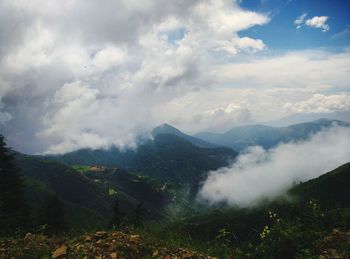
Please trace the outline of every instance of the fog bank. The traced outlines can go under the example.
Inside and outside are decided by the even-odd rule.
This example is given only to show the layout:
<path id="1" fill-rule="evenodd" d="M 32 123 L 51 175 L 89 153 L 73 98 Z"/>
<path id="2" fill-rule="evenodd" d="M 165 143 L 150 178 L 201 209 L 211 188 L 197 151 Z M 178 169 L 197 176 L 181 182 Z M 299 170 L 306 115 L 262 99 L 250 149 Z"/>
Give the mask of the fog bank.
<path id="1" fill-rule="evenodd" d="M 303 142 L 282 144 L 271 150 L 266 150 L 258 146 L 248 149 L 245 153 L 240 155 L 235 163 L 228 167 L 221 168 L 210 173 L 198 195 L 199 199 L 207 201 L 212 204 L 219 202 L 226 202 L 232 205 L 237 205 L 245 207 L 252 205 L 260 199 L 265 198 L 272 198 L 284 192 L 296 182 L 305 181 L 319 176 L 345 163 L 350 161 L 350 129 L 342 127 L 335 126 L 311 136 L 309 140 Z"/>

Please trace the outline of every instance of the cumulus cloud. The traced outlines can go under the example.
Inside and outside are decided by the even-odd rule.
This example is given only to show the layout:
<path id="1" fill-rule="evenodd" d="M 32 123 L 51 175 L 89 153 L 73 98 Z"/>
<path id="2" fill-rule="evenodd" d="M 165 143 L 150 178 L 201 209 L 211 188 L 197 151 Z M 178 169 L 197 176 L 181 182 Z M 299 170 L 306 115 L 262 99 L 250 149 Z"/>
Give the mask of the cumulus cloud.
<path id="1" fill-rule="evenodd" d="M 306 25 L 313 28 L 320 28 L 324 32 L 328 31 L 330 28 L 328 24 L 327 23 L 328 17 L 326 16 L 316 16 L 310 19 L 307 19 L 305 22 Z"/>
<path id="2" fill-rule="evenodd" d="M 217 58 L 231 56 L 241 53 L 252 53 L 263 50 L 264 46 L 262 40 L 239 36 L 238 32 L 257 25 L 265 25 L 269 20 L 269 16 L 242 9 L 237 3 L 229 0 L 211 0 L 162 1 L 156 0 L 134 1 L 88 1 L 76 0 L 61 2 L 36 0 L 30 3 L 21 0 L 0 2 L 0 91 L 2 104 L 1 111 L 2 121 L 7 123 L 1 129 L 8 137 L 10 144 L 21 151 L 30 152 L 64 152 L 83 147 L 97 148 L 114 144 L 121 147 L 134 145 L 136 135 L 161 122 L 157 116 L 156 108 L 185 93 L 208 87 L 211 81 L 207 74 L 208 65 Z"/>
<path id="3" fill-rule="evenodd" d="M 314 94 L 310 99 L 294 103 L 286 103 L 283 107 L 291 111 L 294 113 L 330 113 L 335 112 L 350 111 L 350 94 L 345 94 L 332 95 Z"/>
<path id="4" fill-rule="evenodd" d="M 312 28 L 317 28 L 322 29 L 323 32 L 327 32 L 330 28 L 327 22 L 329 18 L 328 16 L 315 16 L 309 19 L 306 19 L 306 18 L 308 14 L 306 13 L 304 13 L 298 17 L 297 18 L 294 22 L 294 25 L 295 23 L 297 29 L 299 29 L 304 25 L 305 25 Z"/>
<path id="5" fill-rule="evenodd" d="M 199 198 L 210 203 L 224 202 L 245 207 L 252 206 L 258 201 L 265 198 L 272 198 L 281 194 L 289 188 L 296 182 L 308 180 L 319 176 L 349 161 L 350 157 L 350 129 L 336 126 L 335 126 L 317 133 L 308 140 L 303 142 L 282 144 L 275 148 L 270 150 L 265 150 L 260 147 L 252 147 L 245 153 L 240 155 L 235 163 L 229 167 L 222 168 L 216 171 L 210 173 L 202 188 L 199 193 Z"/>

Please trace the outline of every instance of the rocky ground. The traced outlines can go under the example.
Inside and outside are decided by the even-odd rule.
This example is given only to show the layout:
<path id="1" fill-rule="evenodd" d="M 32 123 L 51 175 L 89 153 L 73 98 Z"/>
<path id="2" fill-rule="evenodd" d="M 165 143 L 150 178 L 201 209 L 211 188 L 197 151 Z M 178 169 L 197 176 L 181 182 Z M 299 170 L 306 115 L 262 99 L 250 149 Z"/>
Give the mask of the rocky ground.
<path id="1" fill-rule="evenodd" d="M 214 258 L 185 248 L 174 248 L 159 246 L 148 241 L 143 240 L 140 235 L 132 234 L 128 234 L 121 232 L 105 232 L 101 231 L 93 234 L 88 234 L 71 239 L 55 238 L 49 238 L 41 234 L 37 235 L 28 233 L 22 238 L 4 240 L 0 240 L 0 258 L 8 259 L 15 258 L 51 258 L 56 259 L 71 258 L 98 259 L 106 258 L 110 259 L 123 258 L 164 258 L 168 259 L 173 258 Z"/>
<path id="2" fill-rule="evenodd" d="M 321 244 L 319 245 L 318 249 L 320 253 L 319 259 L 348 259 L 350 256 L 350 231 L 343 231 L 338 229 L 334 229 L 330 234 L 323 239 Z"/>

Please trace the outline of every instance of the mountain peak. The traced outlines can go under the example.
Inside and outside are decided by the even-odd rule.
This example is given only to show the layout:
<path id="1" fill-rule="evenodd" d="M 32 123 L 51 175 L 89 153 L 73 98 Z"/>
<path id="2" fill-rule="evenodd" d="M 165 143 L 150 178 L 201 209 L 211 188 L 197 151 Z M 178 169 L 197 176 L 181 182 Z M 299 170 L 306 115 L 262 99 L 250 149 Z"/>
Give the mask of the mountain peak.
<path id="1" fill-rule="evenodd" d="M 181 131 L 174 127 L 169 124 L 165 123 L 153 128 L 152 133 L 153 135 L 164 134 L 168 134 L 183 135 L 183 133 Z"/>
<path id="2" fill-rule="evenodd" d="M 184 133 L 178 129 L 169 124 L 165 123 L 153 128 L 154 129 L 150 132 L 154 137 L 161 134 L 168 134 L 175 135 L 184 139 L 188 141 L 194 145 L 198 147 L 205 148 L 212 148 L 220 146 L 218 145 L 212 144 L 192 136 Z"/>
<path id="3" fill-rule="evenodd" d="M 158 126 L 159 127 L 164 128 L 168 128 L 177 129 L 175 127 L 167 123 L 164 123 Z"/>

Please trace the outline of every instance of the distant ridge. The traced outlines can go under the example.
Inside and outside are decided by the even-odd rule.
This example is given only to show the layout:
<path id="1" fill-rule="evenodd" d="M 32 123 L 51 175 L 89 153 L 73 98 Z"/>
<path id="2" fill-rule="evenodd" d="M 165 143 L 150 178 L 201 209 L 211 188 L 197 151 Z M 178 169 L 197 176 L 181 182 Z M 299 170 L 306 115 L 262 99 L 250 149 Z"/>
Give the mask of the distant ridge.
<path id="1" fill-rule="evenodd" d="M 224 133 L 218 133 L 204 132 L 196 134 L 195 137 L 199 138 L 210 143 L 219 145 L 229 147 L 235 150 L 240 151 L 250 146 L 259 145 L 267 149 L 274 147 L 278 144 L 293 141 L 298 141 L 307 139 L 310 135 L 318 132 L 324 128 L 328 128 L 335 124 L 345 127 L 350 127 L 350 123 L 338 120 L 333 120 L 322 118 L 314 121 L 296 124 L 291 125 L 287 127 L 276 127 L 261 125 L 251 125 L 236 127 Z"/>
<path id="2" fill-rule="evenodd" d="M 311 113 L 293 114 L 275 121 L 267 121 L 261 124 L 276 127 L 285 127 L 290 125 L 304 123 L 314 121 L 320 118 L 323 118 L 331 120 L 337 120 L 346 122 L 350 122 L 350 113 L 348 112 L 336 112 L 332 113 Z"/>

